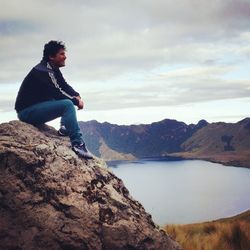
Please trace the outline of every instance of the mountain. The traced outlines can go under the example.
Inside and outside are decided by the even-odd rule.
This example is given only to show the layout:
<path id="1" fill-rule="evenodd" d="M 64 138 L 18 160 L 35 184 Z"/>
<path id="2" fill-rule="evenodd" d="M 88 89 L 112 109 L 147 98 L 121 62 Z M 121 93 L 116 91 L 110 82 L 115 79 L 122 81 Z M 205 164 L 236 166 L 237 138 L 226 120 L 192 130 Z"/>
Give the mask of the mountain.
<path id="1" fill-rule="evenodd" d="M 184 152 L 177 153 L 171 155 L 186 157 L 184 158 L 202 159 L 221 163 L 227 165 L 231 165 L 243 167 L 250 167 L 250 118 L 246 118 L 236 123 L 226 123 L 222 122 L 212 123 L 202 128 L 197 131 L 181 145 L 182 151 Z"/>
<path id="2" fill-rule="evenodd" d="M 109 122 L 100 123 L 95 120 L 84 122 L 79 122 L 85 140 L 90 150 L 94 152 L 98 156 L 108 160 L 131 159 L 159 156 L 169 153 L 177 152 L 181 151 L 181 144 L 189 138 L 198 130 L 208 124 L 205 120 L 201 120 L 197 125 L 193 124 L 187 125 L 183 122 L 179 122 L 175 120 L 166 119 L 159 122 L 155 122 L 151 124 L 129 125 L 119 125 L 108 123 Z"/>
<path id="3" fill-rule="evenodd" d="M 250 118 L 246 118 L 236 123 L 217 122 L 209 124 L 206 120 L 201 120 L 196 124 L 192 124 L 188 125 L 183 122 L 167 119 L 150 124 L 130 125 L 121 125 L 111 124 L 107 122 L 100 123 L 95 120 L 84 122 L 79 122 L 82 131 L 85 139 L 90 148 L 96 155 L 108 160 L 129 160 L 147 157 L 180 157 L 184 159 L 202 159 L 221 163 L 227 165 L 231 165 L 245 167 L 250 167 Z"/>
<path id="4" fill-rule="evenodd" d="M 23 249 L 40 250 L 44 249 L 105 250 L 125 250 L 166 249 L 173 250 L 182 249 L 178 243 L 174 241 L 157 225 L 152 220 L 151 215 L 147 213 L 141 204 L 132 197 L 121 179 L 115 176 L 102 159 L 96 157 L 92 160 L 85 160 L 78 157 L 70 148 L 70 143 L 68 138 L 59 137 L 56 130 L 46 125 L 38 128 L 20 121 L 12 121 L 8 123 L 0 124 L 0 249 Z"/>

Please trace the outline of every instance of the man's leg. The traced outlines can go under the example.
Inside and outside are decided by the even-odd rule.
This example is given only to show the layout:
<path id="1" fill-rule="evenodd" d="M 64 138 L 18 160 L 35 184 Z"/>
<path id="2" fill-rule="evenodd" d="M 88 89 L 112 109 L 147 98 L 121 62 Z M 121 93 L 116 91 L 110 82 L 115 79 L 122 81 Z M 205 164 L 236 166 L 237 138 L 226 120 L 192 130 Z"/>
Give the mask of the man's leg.
<path id="1" fill-rule="evenodd" d="M 65 126 L 65 123 L 63 117 L 61 117 L 60 124 L 60 126 Z"/>
<path id="2" fill-rule="evenodd" d="M 67 130 L 71 141 L 71 145 L 84 143 L 80 129 L 77 121 L 75 108 L 72 102 L 68 99 L 64 99 L 62 100 L 55 100 L 47 101 L 33 105 L 23 110 L 18 113 L 18 118 L 22 121 L 35 125 L 39 125 L 52 120 L 59 117 L 63 117 L 62 119 Z"/>
<path id="3" fill-rule="evenodd" d="M 60 127 L 58 131 L 58 134 L 61 136 L 68 136 L 69 134 L 65 126 L 65 123 L 63 118 L 64 118 L 62 115 L 60 122 Z"/>

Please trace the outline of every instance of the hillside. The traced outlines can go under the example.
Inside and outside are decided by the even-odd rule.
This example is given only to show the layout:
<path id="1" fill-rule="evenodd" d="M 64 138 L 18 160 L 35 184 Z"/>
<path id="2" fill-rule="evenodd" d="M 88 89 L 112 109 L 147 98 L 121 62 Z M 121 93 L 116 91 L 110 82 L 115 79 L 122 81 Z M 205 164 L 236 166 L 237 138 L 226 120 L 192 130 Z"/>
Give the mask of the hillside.
<path id="1" fill-rule="evenodd" d="M 28 249 L 33 250 L 52 249 L 97 250 L 158 249 L 181 250 L 180 246 L 152 221 L 151 215 L 147 213 L 141 204 L 132 197 L 121 179 L 115 176 L 102 159 L 96 157 L 92 160 L 85 160 L 78 157 L 70 148 L 70 143 L 68 138 L 59 137 L 56 130 L 46 125 L 38 128 L 20 121 L 12 121 L 8 123 L 0 124 L 0 249 Z"/>
<path id="2" fill-rule="evenodd" d="M 160 156 L 166 153 L 178 152 L 181 151 L 181 144 L 190 137 L 194 133 L 201 128 L 207 125 L 206 121 L 202 120 L 196 125 L 192 124 L 190 125 L 174 120 L 166 119 L 159 122 L 155 122 L 151 124 L 131 125 L 121 125 L 111 124 L 107 122 L 101 123 L 94 120 L 86 122 L 79 122 L 82 131 L 85 139 L 90 148 L 96 155 L 105 159 L 106 160 L 122 160 L 120 159 L 130 160 L 138 158 Z"/>
<path id="3" fill-rule="evenodd" d="M 232 217 L 215 220 L 208 222 L 189 224 L 184 225 L 170 224 L 165 226 L 164 228 L 167 233 L 171 235 L 172 238 L 178 241 L 182 245 L 185 250 L 206 250 L 210 249 L 217 250 L 248 250 L 250 245 L 250 209 L 238 215 Z"/>
<path id="4" fill-rule="evenodd" d="M 83 132 L 84 137 L 91 150 L 98 156 L 106 160 L 130 160 L 147 157 L 178 157 L 184 159 L 202 159 L 223 164 L 244 167 L 250 167 L 250 117 L 236 123 L 230 123 L 218 122 L 210 124 L 203 119 L 196 124 L 192 124 L 188 125 L 179 121 L 167 119 L 150 124 L 130 125 L 121 125 L 111 124 L 106 122 L 100 123 L 94 120 L 87 122 L 80 122 L 80 126 Z"/>
<path id="5" fill-rule="evenodd" d="M 245 167 L 250 167 L 250 118 L 246 118 L 236 123 L 222 123 L 224 122 L 211 123 L 197 131 L 181 145 L 182 151 L 184 152 L 172 154 L 176 156 L 181 156 L 186 158 L 201 159 L 217 162 L 227 165 L 231 165 Z"/>

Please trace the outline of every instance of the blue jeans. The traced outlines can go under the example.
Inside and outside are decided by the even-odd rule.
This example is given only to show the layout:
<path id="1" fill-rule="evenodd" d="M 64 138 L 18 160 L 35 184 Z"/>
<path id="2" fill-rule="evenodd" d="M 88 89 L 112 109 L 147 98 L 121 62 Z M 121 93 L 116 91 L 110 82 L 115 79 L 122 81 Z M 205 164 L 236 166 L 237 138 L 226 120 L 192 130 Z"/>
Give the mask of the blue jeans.
<path id="1" fill-rule="evenodd" d="M 52 100 L 39 103 L 35 104 L 24 109 L 17 113 L 19 119 L 24 122 L 29 123 L 35 126 L 43 124 L 56 118 L 61 117 L 61 120 L 65 126 L 69 134 L 70 139 L 72 145 L 80 143 L 84 143 L 81 131 L 78 124 L 76 114 L 76 110 L 71 100 L 67 99 L 60 100 Z"/>

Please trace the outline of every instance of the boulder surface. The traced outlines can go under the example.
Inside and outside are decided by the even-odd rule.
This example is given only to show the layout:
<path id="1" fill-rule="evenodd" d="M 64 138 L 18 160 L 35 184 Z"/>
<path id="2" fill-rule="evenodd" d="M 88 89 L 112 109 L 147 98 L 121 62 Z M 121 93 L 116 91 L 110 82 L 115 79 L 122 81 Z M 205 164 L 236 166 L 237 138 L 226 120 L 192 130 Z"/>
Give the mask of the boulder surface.
<path id="1" fill-rule="evenodd" d="M 182 249 L 180 245 L 154 223 L 150 214 L 146 212 L 142 205 L 132 197 L 121 179 L 117 177 L 102 159 L 96 157 L 92 160 L 81 159 L 71 150 L 69 138 L 59 137 L 55 129 L 46 125 L 37 127 L 18 121 L 13 121 L 0 124 L 0 249 L 76 249 L 103 250 L 138 249 L 145 250 L 149 249 L 156 250 L 167 249 L 171 250 Z"/>

